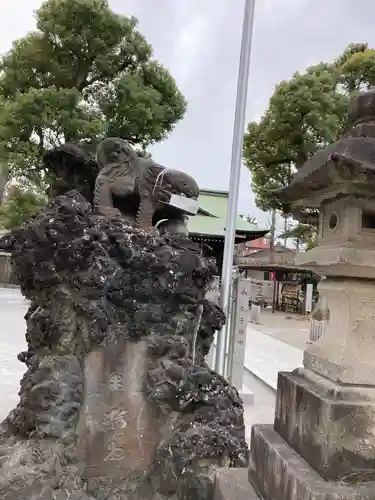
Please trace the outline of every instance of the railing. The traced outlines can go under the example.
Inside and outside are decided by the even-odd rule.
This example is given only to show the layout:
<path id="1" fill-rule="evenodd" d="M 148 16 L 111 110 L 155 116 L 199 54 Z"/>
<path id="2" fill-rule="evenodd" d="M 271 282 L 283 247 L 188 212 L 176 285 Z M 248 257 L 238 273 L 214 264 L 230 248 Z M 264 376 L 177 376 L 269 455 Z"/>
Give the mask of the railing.
<path id="1" fill-rule="evenodd" d="M 313 319 L 311 319 L 310 322 L 310 342 L 315 342 L 321 338 L 324 333 L 325 328 L 326 324 L 326 321 L 321 321 Z"/>

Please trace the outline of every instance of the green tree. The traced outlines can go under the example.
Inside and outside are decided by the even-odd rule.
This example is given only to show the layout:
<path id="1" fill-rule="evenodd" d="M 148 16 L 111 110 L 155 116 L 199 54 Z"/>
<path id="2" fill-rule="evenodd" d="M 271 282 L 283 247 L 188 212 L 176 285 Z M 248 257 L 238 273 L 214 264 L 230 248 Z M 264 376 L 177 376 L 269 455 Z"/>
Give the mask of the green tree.
<path id="1" fill-rule="evenodd" d="M 323 63 L 310 67 L 306 71 L 297 73 L 288 81 L 280 82 L 270 99 L 268 108 L 259 122 L 250 123 L 244 138 L 244 161 L 252 175 L 252 185 L 257 206 L 264 210 L 283 210 L 282 205 L 276 194 L 277 190 L 289 184 L 294 174 L 315 152 L 336 140 L 342 131 L 347 118 L 348 101 L 351 93 L 375 86 L 375 50 L 368 47 L 366 43 L 350 44 L 341 55 L 331 64 Z M 316 233 L 313 224 L 300 224 L 291 236 L 297 241 L 303 235 L 297 234 L 300 230 L 304 232 L 303 242 L 309 247 L 314 246 Z M 312 212 L 307 219 L 312 219 Z"/>
<path id="2" fill-rule="evenodd" d="M 66 141 L 93 139 L 99 140 L 108 135 L 121 136 L 142 149 L 165 138 L 177 122 L 183 118 L 186 108 L 186 102 L 170 73 L 152 58 L 152 48 L 137 29 L 137 19 L 120 16 L 110 9 L 107 0 L 47 0 L 36 12 L 37 30 L 14 42 L 11 50 L 0 59 L 0 161 L 7 164 L 10 176 L 25 175 L 32 179 L 40 182 L 46 179 L 42 166 L 41 157 L 45 151 Z"/>
<path id="3" fill-rule="evenodd" d="M 285 240 L 290 239 L 294 241 L 297 251 L 300 250 L 302 244 L 303 245 L 308 248 L 314 247 L 316 236 L 316 230 L 313 226 L 309 224 L 297 223 L 298 224 L 287 231 L 281 234 L 279 237 Z"/>
<path id="4" fill-rule="evenodd" d="M 293 170 L 291 163 L 287 161 L 283 155 L 278 153 L 277 146 L 270 138 L 270 131 L 271 123 L 269 115 L 267 114 L 257 123 L 253 122 L 249 124 L 244 141 L 244 161 L 246 166 L 251 170 L 252 180 L 252 188 L 255 195 L 256 206 L 265 211 L 276 208 L 281 209 L 281 205 L 275 193 L 276 190 L 287 185 L 292 178 Z"/>
<path id="5" fill-rule="evenodd" d="M 304 164 L 307 159 L 319 149 L 335 140 L 344 122 L 348 101 L 347 96 L 338 90 L 338 76 L 334 66 L 322 63 L 316 66 L 311 67 L 302 73 L 296 73 L 290 81 L 283 81 L 276 88 L 270 100 L 268 109 L 259 123 L 250 123 L 244 138 L 244 160 L 252 175 L 252 185 L 256 198 L 257 205 L 264 210 L 272 208 L 281 208 L 280 203 L 273 192 L 289 184 L 296 170 Z"/>
<path id="6" fill-rule="evenodd" d="M 339 82 L 346 93 L 351 94 L 355 92 L 368 89 L 375 86 L 375 50 L 368 47 L 368 44 L 363 43 L 349 45 L 342 55 L 336 59 L 334 65 L 339 77 Z"/>
<path id="7" fill-rule="evenodd" d="M 33 216 L 39 213 L 46 204 L 46 198 L 43 194 L 28 186 L 16 185 L 9 189 L 4 203 L 0 208 L 0 226 L 6 229 L 11 230 L 20 227 L 25 223 Z"/>
<path id="8" fill-rule="evenodd" d="M 375 49 L 369 48 L 367 43 L 354 43 L 349 45 L 333 63 L 321 63 L 295 75 L 288 81 L 280 82 L 270 99 L 268 108 L 259 122 L 249 124 L 244 140 L 244 161 L 252 175 L 252 185 L 256 198 L 256 203 L 261 209 L 282 208 L 274 192 L 288 184 L 296 170 L 302 166 L 308 158 L 320 149 L 336 140 L 343 129 L 347 116 L 348 103 L 350 95 L 355 92 L 375 87 Z"/>

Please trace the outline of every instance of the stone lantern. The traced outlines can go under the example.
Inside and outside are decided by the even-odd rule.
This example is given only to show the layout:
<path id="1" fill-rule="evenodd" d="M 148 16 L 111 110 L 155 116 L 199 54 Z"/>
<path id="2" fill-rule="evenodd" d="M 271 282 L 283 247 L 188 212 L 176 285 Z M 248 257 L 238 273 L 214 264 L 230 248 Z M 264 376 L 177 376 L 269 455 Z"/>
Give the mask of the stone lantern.
<path id="1" fill-rule="evenodd" d="M 290 184 L 278 194 L 292 210 L 316 209 L 319 213 L 318 246 L 299 255 L 298 264 L 326 277 L 319 285 L 319 291 L 327 300 L 330 312 L 330 321 L 323 337 L 305 350 L 304 367 L 293 372 L 279 374 L 275 422 L 273 426 L 258 425 L 253 427 L 251 450 L 250 478 L 257 491 L 267 500 L 375 499 L 375 90 L 360 94 L 352 100 L 346 134 L 339 141 L 314 155 L 298 172 Z"/>

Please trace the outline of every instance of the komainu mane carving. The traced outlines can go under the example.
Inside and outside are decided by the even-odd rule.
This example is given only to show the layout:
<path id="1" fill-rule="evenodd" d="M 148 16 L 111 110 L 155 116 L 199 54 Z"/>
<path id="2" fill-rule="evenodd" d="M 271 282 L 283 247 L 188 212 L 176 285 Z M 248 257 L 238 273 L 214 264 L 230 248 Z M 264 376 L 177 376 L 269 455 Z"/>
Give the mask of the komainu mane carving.
<path id="1" fill-rule="evenodd" d="M 96 182 L 94 200 L 94 205 L 97 212 L 105 216 L 116 216 L 122 213 L 121 206 L 129 213 L 125 215 L 134 215 L 134 207 L 136 207 L 135 220 L 139 227 L 148 230 L 152 229 L 155 223 L 153 219 L 157 211 L 162 211 L 170 200 L 171 194 L 183 195 L 188 198 L 197 199 L 199 192 L 199 188 L 195 180 L 187 174 L 179 171 L 166 169 L 149 159 L 140 158 L 127 142 L 118 138 L 108 138 L 99 145 L 97 152 L 97 159 L 100 169 Z M 117 199 L 119 207 L 115 207 Z"/>

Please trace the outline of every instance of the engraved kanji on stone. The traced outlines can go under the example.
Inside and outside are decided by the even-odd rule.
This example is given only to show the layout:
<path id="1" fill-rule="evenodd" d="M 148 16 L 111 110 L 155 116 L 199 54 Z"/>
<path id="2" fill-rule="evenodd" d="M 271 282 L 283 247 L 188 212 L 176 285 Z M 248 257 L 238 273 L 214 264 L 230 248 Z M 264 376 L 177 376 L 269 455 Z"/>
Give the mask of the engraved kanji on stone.
<path id="1" fill-rule="evenodd" d="M 121 409 L 117 409 L 115 408 L 106 413 L 104 417 L 103 422 L 104 427 L 108 428 L 112 428 L 123 429 L 127 427 L 127 424 L 126 419 L 127 411 Z"/>
<path id="2" fill-rule="evenodd" d="M 245 334 L 245 330 L 242 328 L 238 330 L 238 332 L 240 335 L 244 335 Z"/>
<path id="3" fill-rule="evenodd" d="M 241 305 L 239 309 L 240 309 L 241 312 L 244 312 L 245 310 L 245 306 L 243 305 Z"/>
<path id="4" fill-rule="evenodd" d="M 240 316 L 239 321 L 242 326 L 245 322 L 245 321 L 244 317 L 241 317 Z"/>
<path id="5" fill-rule="evenodd" d="M 108 382 L 108 386 L 111 391 L 120 391 L 124 390 L 125 386 L 124 379 L 122 375 L 117 373 L 112 373 L 109 377 Z"/>
<path id="6" fill-rule="evenodd" d="M 115 442 L 110 442 L 108 446 L 108 453 L 106 457 L 104 458 L 104 462 L 111 461 L 115 461 L 124 460 L 125 457 L 123 449 L 117 446 Z"/>

